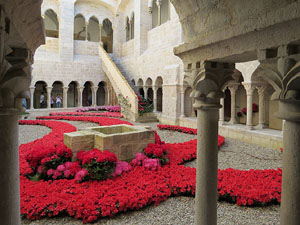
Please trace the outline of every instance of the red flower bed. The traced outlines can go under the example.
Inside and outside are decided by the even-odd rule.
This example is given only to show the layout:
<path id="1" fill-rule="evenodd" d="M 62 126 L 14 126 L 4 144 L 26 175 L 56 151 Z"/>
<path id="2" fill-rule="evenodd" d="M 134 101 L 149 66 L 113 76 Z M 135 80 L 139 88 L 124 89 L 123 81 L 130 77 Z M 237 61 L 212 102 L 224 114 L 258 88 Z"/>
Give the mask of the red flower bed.
<path id="1" fill-rule="evenodd" d="M 79 112 L 57 112 L 55 113 L 49 113 L 50 116 L 95 116 L 110 117 L 121 118 L 123 117 L 120 112 L 107 112 L 95 113 Z"/>
<path id="2" fill-rule="evenodd" d="M 45 119 L 48 120 L 62 120 L 79 121 L 83 121 L 96 123 L 100 125 L 101 126 L 107 126 L 120 124 L 124 124 L 133 125 L 129 122 L 120 120 L 120 119 L 109 118 L 101 117 L 80 116 L 42 116 L 40 117 L 35 117 L 39 120 Z"/>
<path id="3" fill-rule="evenodd" d="M 180 132 L 190 134 L 197 135 L 197 129 L 190 128 L 178 126 L 170 125 L 163 125 L 160 124 L 156 126 L 161 130 L 167 130 Z M 218 135 L 218 147 L 222 146 L 225 142 L 225 138 L 222 136 Z"/>
<path id="4" fill-rule="evenodd" d="M 196 158 L 196 140 L 178 144 L 165 144 L 156 137 L 156 144 L 164 145 L 163 149 L 166 149 L 169 163 L 154 170 L 150 170 L 143 166 L 136 166 L 123 175 L 102 181 L 89 180 L 85 182 L 79 183 L 74 179 L 69 180 L 65 179 L 34 182 L 28 179 L 25 175 L 29 173 L 31 169 L 26 160 L 26 156 L 33 150 L 51 148 L 61 144 L 63 133 L 74 131 L 74 127 L 63 122 L 51 121 L 21 121 L 21 124 L 35 124 L 44 125 L 53 128 L 52 132 L 43 138 L 27 144 L 20 146 L 21 202 L 21 214 L 32 220 L 44 217 L 51 217 L 61 215 L 68 215 L 79 219 L 83 219 L 84 222 L 91 222 L 96 220 L 100 217 L 112 216 L 118 213 L 141 208 L 152 203 L 157 204 L 171 196 L 180 195 L 186 195 L 193 196 L 195 191 L 195 187 L 196 169 L 177 164 Z M 219 170 L 218 183 L 218 190 L 222 199 L 234 202 L 240 205 L 267 204 L 280 202 L 281 170 L 260 170 L 242 171 L 230 169 Z M 79 117 L 71 117 L 70 119 L 76 119 Z"/>

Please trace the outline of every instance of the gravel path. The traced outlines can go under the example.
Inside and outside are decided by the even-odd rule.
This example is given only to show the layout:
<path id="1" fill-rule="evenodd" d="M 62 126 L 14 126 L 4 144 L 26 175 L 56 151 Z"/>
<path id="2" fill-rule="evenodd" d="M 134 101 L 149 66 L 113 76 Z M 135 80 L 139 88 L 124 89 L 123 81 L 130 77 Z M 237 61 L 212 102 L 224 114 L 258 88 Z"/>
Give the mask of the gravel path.
<path id="1" fill-rule="evenodd" d="M 122 225 L 174 225 L 186 225 L 194 223 L 194 198 L 190 197 L 180 197 L 171 197 L 157 206 L 152 205 L 138 211 L 126 212 L 109 219 L 104 218 L 93 224 Z M 232 139 L 226 138 L 225 145 L 220 149 L 218 158 L 219 162 L 219 168 L 223 169 L 228 168 L 232 168 L 245 170 L 252 169 L 268 169 L 281 167 L 282 152 L 245 143 Z M 224 202 L 218 202 L 218 224 L 227 225 L 272 225 L 279 224 L 279 206 L 259 207 L 240 207 L 236 205 Z M 51 131 L 50 129 L 42 126 L 20 126 L 20 143 L 26 143 L 42 137 Z M 37 225 L 64 225 L 82 225 L 82 221 L 68 217 L 60 218 L 44 219 L 37 221 L 22 220 L 22 224 Z M 170 131 L 157 131 L 163 141 L 172 143 L 179 142 L 184 142 L 196 138 L 196 136 Z M 96 124 L 77 121 L 66 121 L 79 128 L 94 126 Z M 159 123 L 153 123 L 149 124 L 135 124 L 138 125 L 145 125 L 153 127 L 157 130 L 156 125 Z M 196 160 L 185 164 L 187 166 L 196 167 Z"/>

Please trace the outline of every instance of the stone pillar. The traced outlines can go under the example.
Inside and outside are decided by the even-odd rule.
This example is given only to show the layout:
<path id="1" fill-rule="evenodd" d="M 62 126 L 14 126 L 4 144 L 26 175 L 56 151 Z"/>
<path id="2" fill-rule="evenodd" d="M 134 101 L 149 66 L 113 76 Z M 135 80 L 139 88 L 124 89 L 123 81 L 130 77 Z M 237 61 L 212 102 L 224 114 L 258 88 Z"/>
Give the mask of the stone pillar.
<path id="1" fill-rule="evenodd" d="M 149 97 L 147 95 L 148 87 L 143 87 L 144 93 L 144 97 L 147 101 L 147 97 Z"/>
<path id="2" fill-rule="evenodd" d="M 70 87 L 67 86 L 65 87 L 63 87 L 63 108 L 67 108 L 67 96 L 68 88 Z"/>
<path id="3" fill-rule="evenodd" d="M 219 110 L 219 125 L 224 125 L 224 98 L 220 98 L 220 102 L 221 108 Z"/>
<path id="4" fill-rule="evenodd" d="M 162 0 L 156 0 L 156 2 L 158 9 L 158 26 L 162 25 L 161 24 L 161 10 Z"/>
<path id="5" fill-rule="evenodd" d="M 280 211 L 280 225 L 298 225 L 300 220 L 300 215 L 299 211 L 300 207 L 300 162 L 300 135 L 300 99 L 297 100 L 280 100 L 279 105 L 279 117 L 286 120 L 284 127 L 283 136 L 283 150 L 282 189 L 282 193 Z"/>
<path id="6" fill-rule="evenodd" d="M 231 95 L 231 118 L 229 122 L 230 124 L 234 124 L 238 123 L 236 121 L 236 92 L 238 88 L 238 84 L 234 84 L 227 87 L 229 88 Z"/>
<path id="7" fill-rule="evenodd" d="M 77 107 L 82 107 L 82 95 L 84 88 L 85 87 L 77 87 L 78 96 L 78 100 Z"/>
<path id="8" fill-rule="evenodd" d="M 47 108 L 50 109 L 51 107 L 51 97 L 52 87 L 46 87 L 47 91 Z"/>
<path id="9" fill-rule="evenodd" d="M 89 24 L 87 20 L 85 23 L 85 29 L 86 39 L 84 40 L 88 41 L 88 24 Z"/>
<path id="10" fill-rule="evenodd" d="M 217 192 L 218 158 L 218 126 L 220 103 L 220 98 L 224 96 L 223 87 L 227 81 L 231 79 L 234 69 L 234 64 L 204 61 L 199 64 L 186 62 L 185 65 L 185 82 L 192 87 L 192 91 L 191 96 L 194 100 L 193 108 L 197 109 L 197 157 L 196 180 L 195 203 L 195 225 L 217 225 Z"/>
<path id="11" fill-rule="evenodd" d="M 255 87 L 250 83 L 243 83 L 244 86 L 246 90 L 247 98 L 247 120 L 246 125 L 247 129 L 252 130 L 253 128 L 253 113 L 252 109 L 253 99 L 253 93 L 255 89 Z"/>
<path id="12" fill-rule="evenodd" d="M 185 110 L 185 104 L 184 106 L 185 102 L 184 100 L 185 96 L 185 91 L 186 87 L 184 86 L 182 86 L 180 91 L 181 99 L 181 110 L 180 117 L 184 118 L 185 116 L 185 112 L 184 114 Z"/>
<path id="13" fill-rule="evenodd" d="M 15 109 L 5 109 L 1 108 L 0 111 L 0 139 L 1 147 L 0 156 L 1 160 L 0 169 L 1 173 L 0 180 L 0 197 L 1 201 L 0 206 L 0 212 L 1 224 L 12 225 L 17 225 L 21 224 L 20 217 L 20 193 L 19 170 L 19 159 L 18 136 L 19 132 L 18 125 L 18 117 L 19 111 Z"/>
<path id="14" fill-rule="evenodd" d="M 98 88 L 99 87 L 95 86 L 93 87 L 92 88 L 92 106 L 95 107 L 98 105 L 96 104 L 97 102 L 97 92 Z"/>
<path id="15" fill-rule="evenodd" d="M 103 46 L 102 37 L 102 31 L 103 25 L 101 24 L 99 24 L 99 42 L 101 46 Z"/>
<path id="16" fill-rule="evenodd" d="M 265 95 L 266 85 L 260 85 L 257 87 L 259 98 L 259 108 L 258 106 L 259 114 L 259 124 L 255 128 L 262 129 L 266 127 L 265 122 Z"/>
<path id="17" fill-rule="evenodd" d="M 35 87 L 30 87 L 30 109 L 34 109 L 34 95 Z"/>
<path id="18" fill-rule="evenodd" d="M 158 87 L 157 86 L 153 86 L 153 112 L 157 112 L 157 93 Z"/>

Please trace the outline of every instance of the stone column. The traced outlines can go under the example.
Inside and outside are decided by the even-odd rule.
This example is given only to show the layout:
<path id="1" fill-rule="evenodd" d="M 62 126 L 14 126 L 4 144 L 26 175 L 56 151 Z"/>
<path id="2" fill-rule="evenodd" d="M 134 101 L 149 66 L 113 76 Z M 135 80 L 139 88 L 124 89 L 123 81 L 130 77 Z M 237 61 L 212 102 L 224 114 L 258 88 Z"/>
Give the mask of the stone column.
<path id="1" fill-rule="evenodd" d="M 97 92 L 98 88 L 99 87 L 95 86 L 93 87 L 92 88 L 92 106 L 95 107 L 98 105 L 96 104 L 97 102 Z"/>
<path id="2" fill-rule="evenodd" d="M 77 107 L 82 107 L 82 95 L 84 88 L 85 87 L 77 87 L 78 96 L 78 100 Z"/>
<path id="3" fill-rule="evenodd" d="M 186 87 L 184 86 L 182 86 L 180 91 L 181 99 L 181 112 L 180 117 L 184 118 L 185 117 L 184 110 L 185 112 L 185 107 L 184 103 L 185 103 L 184 99 L 185 97 L 185 93 Z"/>
<path id="4" fill-rule="evenodd" d="M 207 61 L 199 63 L 185 63 L 185 80 L 192 89 L 191 97 L 193 97 L 195 101 L 193 106 L 197 111 L 197 159 L 196 180 L 195 203 L 195 225 L 217 225 L 217 191 L 218 159 L 218 126 L 220 103 L 220 98 L 224 96 L 223 87 L 228 80 L 230 80 L 234 70 L 234 64 L 228 64 L 216 62 L 210 62 Z"/>
<path id="5" fill-rule="evenodd" d="M 247 98 L 247 120 L 246 125 L 247 129 L 252 130 L 253 128 L 253 113 L 252 109 L 253 99 L 253 93 L 255 89 L 255 88 L 252 83 L 243 83 L 244 86 L 246 90 Z"/>
<path id="6" fill-rule="evenodd" d="M 158 26 L 162 25 L 161 24 L 161 10 L 162 0 L 156 0 L 156 2 L 158 9 Z"/>
<path id="7" fill-rule="evenodd" d="M 84 40 L 88 41 L 88 24 L 89 24 L 87 20 L 85 23 L 85 27 L 86 39 Z"/>
<path id="8" fill-rule="evenodd" d="M 229 122 L 230 124 L 234 124 L 238 123 L 236 121 L 236 92 L 238 88 L 238 84 L 233 84 L 227 87 L 229 88 L 231 95 L 231 118 Z"/>
<path id="9" fill-rule="evenodd" d="M 30 87 L 30 108 L 31 110 L 34 109 L 34 95 L 35 87 Z"/>
<path id="10" fill-rule="evenodd" d="M 47 91 L 47 108 L 50 109 L 51 107 L 51 97 L 52 87 L 46 87 Z"/>
<path id="11" fill-rule="evenodd" d="M 68 88 L 70 87 L 66 86 L 64 87 L 63 88 L 63 108 L 67 108 L 67 96 Z"/>
<path id="12" fill-rule="evenodd" d="M 300 99 L 296 100 L 281 100 L 279 103 L 279 117 L 286 120 L 284 127 L 283 136 L 283 149 L 282 189 L 282 193 L 280 211 L 280 224 L 283 225 L 287 224 L 290 225 L 298 225 L 300 220 L 300 215 L 299 211 L 300 207 L 300 162 L 300 136 L 299 138 L 300 130 Z"/>
<path id="13" fill-rule="evenodd" d="M 224 125 L 224 98 L 220 98 L 220 102 L 221 108 L 219 110 L 219 125 Z"/>
<path id="14" fill-rule="evenodd" d="M 157 93 L 158 87 L 157 86 L 153 86 L 153 112 L 157 112 Z"/>
<path id="15" fill-rule="evenodd" d="M 144 93 L 144 97 L 147 101 L 147 96 L 148 98 L 147 93 L 148 87 L 143 87 Z"/>
<path id="16" fill-rule="evenodd" d="M 1 173 L 0 182 L 0 197 L 1 201 L 0 206 L 0 212 L 1 224 L 13 225 L 17 225 L 21 224 L 20 217 L 20 193 L 19 170 L 19 159 L 18 136 L 19 132 L 18 125 L 18 117 L 20 112 L 15 109 L 6 109 L 0 108 L 0 139 L 1 147 L 0 156 L 1 160 L 0 169 Z"/>
<path id="17" fill-rule="evenodd" d="M 259 98 L 259 108 L 258 106 L 259 114 L 259 124 L 255 128 L 262 129 L 266 127 L 265 122 L 265 95 L 266 85 L 260 85 L 257 87 Z"/>
<path id="18" fill-rule="evenodd" d="M 99 24 L 99 42 L 101 46 L 103 46 L 102 37 L 102 31 L 103 25 L 101 24 Z"/>

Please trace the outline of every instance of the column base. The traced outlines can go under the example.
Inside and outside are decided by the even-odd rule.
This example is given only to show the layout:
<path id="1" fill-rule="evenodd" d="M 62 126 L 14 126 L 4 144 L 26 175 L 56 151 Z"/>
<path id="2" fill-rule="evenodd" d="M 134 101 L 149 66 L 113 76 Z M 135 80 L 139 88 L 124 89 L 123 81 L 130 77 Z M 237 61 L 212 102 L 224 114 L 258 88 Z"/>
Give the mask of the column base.
<path id="1" fill-rule="evenodd" d="M 259 125 L 255 126 L 255 129 L 264 129 L 268 127 L 264 124 L 257 124 Z"/>
<path id="2" fill-rule="evenodd" d="M 220 121 L 218 122 L 219 126 L 221 126 L 225 125 L 225 121 Z"/>
<path id="3" fill-rule="evenodd" d="M 249 130 L 254 130 L 254 126 L 252 125 L 246 125 L 246 129 Z"/>
<path id="4" fill-rule="evenodd" d="M 233 120 L 232 117 L 228 123 L 229 124 L 234 125 L 232 124 L 237 124 L 237 122 L 235 118 Z"/>

